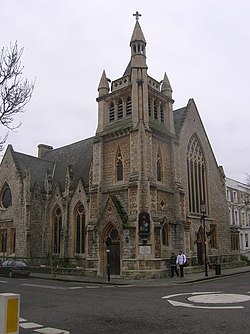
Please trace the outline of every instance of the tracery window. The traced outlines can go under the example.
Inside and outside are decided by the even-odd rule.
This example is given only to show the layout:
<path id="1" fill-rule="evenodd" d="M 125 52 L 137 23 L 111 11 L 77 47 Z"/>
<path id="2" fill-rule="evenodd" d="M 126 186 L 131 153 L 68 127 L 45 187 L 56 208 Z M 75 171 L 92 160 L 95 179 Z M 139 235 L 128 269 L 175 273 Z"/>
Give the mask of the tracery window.
<path id="1" fill-rule="evenodd" d="M 62 216 L 61 209 L 58 207 L 57 207 L 54 212 L 53 219 L 53 250 L 54 254 L 60 254 L 61 246 L 61 241 L 62 223 Z"/>
<path id="2" fill-rule="evenodd" d="M 122 154 L 120 149 L 119 147 L 117 152 L 116 159 L 116 173 L 117 181 L 122 181 L 123 179 L 123 161 Z"/>
<path id="3" fill-rule="evenodd" d="M 193 213 L 197 213 L 201 214 L 201 210 L 200 206 L 201 202 L 207 203 L 206 188 L 207 190 L 206 183 L 206 168 L 204 156 L 198 139 L 195 133 L 191 138 L 188 144 L 187 155 L 187 164 L 188 184 L 189 206 L 189 212 Z"/>
<path id="4" fill-rule="evenodd" d="M 81 254 L 85 253 L 85 213 L 84 206 L 81 204 L 79 204 L 76 210 L 75 225 L 75 253 L 77 254 Z"/>

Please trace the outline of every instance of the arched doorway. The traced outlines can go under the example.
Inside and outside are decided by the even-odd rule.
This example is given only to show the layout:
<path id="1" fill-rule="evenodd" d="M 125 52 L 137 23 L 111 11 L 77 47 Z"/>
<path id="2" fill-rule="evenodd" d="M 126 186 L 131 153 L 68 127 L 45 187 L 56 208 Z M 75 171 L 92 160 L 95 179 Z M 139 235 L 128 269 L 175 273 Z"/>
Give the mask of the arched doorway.
<path id="1" fill-rule="evenodd" d="M 110 250 L 109 254 L 110 270 L 110 274 L 113 275 L 120 275 L 120 237 L 118 232 L 116 228 L 111 224 L 109 224 L 105 230 L 104 234 L 103 235 L 103 247 L 105 251 L 103 252 L 104 260 L 103 258 L 104 267 L 103 269 L 105 276 L 107 272 L 107 252 L 108 248 Z M 110 241 L 109 245 L 107 245 L 107 241 L 108 237 Z"/>

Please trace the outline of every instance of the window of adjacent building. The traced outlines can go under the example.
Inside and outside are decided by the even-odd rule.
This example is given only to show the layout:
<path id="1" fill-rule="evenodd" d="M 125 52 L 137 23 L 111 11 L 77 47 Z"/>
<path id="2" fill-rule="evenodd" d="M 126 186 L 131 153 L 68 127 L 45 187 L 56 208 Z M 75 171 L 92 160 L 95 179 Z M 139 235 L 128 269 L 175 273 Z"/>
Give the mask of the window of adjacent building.
<path id="1" fill-rule="evenodd" d="M 61 209 L 58 207 L 57 207 L 54 212 L 53 227 L 53 250 L 54 254 L 60 254 L 61 246 L 61 241 L 62 223 L 62 216 Z"/>
<path id="2" fill-rule="evenodd" d="M 122 154 L 120 149 L 119 147 L 117 152 L 116 159 L 116 173 L 117 181 L 122 181 L 123 179 L 123 161 Z"/>
<path id="3" fill-rule="evenodd" d="M 240 196 L 240 200 L 241 204 L 244 204 L 245 202 L 245 198 L 244 194 L 241 194 Z"/>
<path id="4" fill-rule="evenodd" d="M 241 220 L 242 226 L 245 226 L 246 224 L 246 215 L 244 209 L 241 214 Z"/>
<path id="5" fill-rule="evenodd" d="M 187 155 L 187 165 L 188 183 L 188 187 L 189 211 L 192 213 L 201 213 L 200 207 L 201 201 L 207 203 L 206 188 L 206 168 L 205 161 L 202 149 L 196 134 L 194 134 L 191 138 L 188 144 Z"/>
<path id="6" fill-rule="evenodd" d="M 238 209 L 234 209 L 234 224 L 237 226 L 239 226 L 239 216 Z"/>
<path id="7" fill-rule="evenodd" d="M 123 103 L 122 99 L 119 99 L 118 104 L 117 113 L 117 117 L 118 119 L 122 119 L 123 117 Z"/>
<path id="8" fill-rule="evenodd" d="M 246 224 L 248 226 L 250 226 L 250 212 L 248 209 L 247 213 L 247 217 Z"/>
<path id="9" fill-rule="evenodd" d="M 248 248 L 249 247 L 248 234 L 245 234 L 245 247 Z"/>
<path id="10" fill-rule="evenodd" d="M 169 246 L 169 224 L 167 223 L 165 223 L 162 228 L 162 244 L 168 246 Z"/>
<path id="11" fill-rule="evenodd" d="M 83 254 L 85 251 L 85 213 L 84 206 L 81 204 L 79 204 L 76 210 L 75 225 L 75 253 L 78 254 Z"/>
<path id="12" fill-rule="evenodd" d="M 241 234 L 240 232 L 240 249 L 244 249 L 243 236 L 242 232 Z"/>
<path id="13" fill-rule="evenodd" d="M 130 116 L 132 112 L 132 107 L 131 98 L 129 95 L 126 100 L 126 116 Z"/>
<path id="14" fill-rule="evenodd" d="M 217 248 L 217 226 L 215 224 L 211 224 L 210 227 L 210 236 L 211 248 Z"/>
<path id="15" fill-rule="evenodd" d="M 233 225 L 233 223 L 232 210 L 230 206 L 229 209 L 229 217 L 230 225 Z"/>
<path id="16" fill-rule="evenodd" d="M 229 189 L 227 189 L 227 200 L 230 201 L 231 201 L 231 194 Z"/>
<path id="17" fill-rule="evenodd" d="M 109 108 L 109 122 L 113 122 L 115 119 L 115 114 L 114 103 L 112 103 L 114 102 L 110 103 Z"/>
<path id="18" fill-rule="evenodd" d="M 162 160 L 160 151 L 158 151 L 157 158 L 157 181 L 160 181 L 161 183 L 162 179 Z"/>
<path id="19" fill-rule="evenodd" d="M 234 203 L 237 203 L 238 199 L 237 198 L 237 192 L 235 191 L 233 191 L 233 199 Z"/>
<path id="20" fill-rule="evenodd" d="M 11 206 L 12 202 L 12 196 L 11 191 L 8 185 L 6 184 L 5 184 L 1 193 L 1 207 L 5 209 L 6 209 Z"/>

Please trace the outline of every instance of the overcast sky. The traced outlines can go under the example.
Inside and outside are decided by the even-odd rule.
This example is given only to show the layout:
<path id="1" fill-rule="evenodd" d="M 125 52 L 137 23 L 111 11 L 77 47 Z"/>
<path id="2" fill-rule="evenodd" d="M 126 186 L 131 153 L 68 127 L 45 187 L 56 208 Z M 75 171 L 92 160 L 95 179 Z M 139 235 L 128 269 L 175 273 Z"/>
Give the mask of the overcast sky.
<path id="1" fill-rule="evenodd" d="M 172 85 L 175 109 L 185 106 L 190 98 L 194 98 L 216 157 L 218 165 L 222 165 L 227 176 L 242 182 L 246 182 L 246 173 L 250 173 L 250 102 L 250 0 L 244 0 L 154 0 L 128 0 L 124 1 L 110 0 L 106 1 L 98 0 L 85 1 L 81 0 L 1 0 L 0 23 L 0 48 L 18 40 L 19 47 L 24 47 L 22 62 L 24 66 L 24 76 L 31 81 L 36 80 L 33 96 L 25 111 L 19 118 L 23 125 L 15 132 L 10 132 L 7 143 L 13 145 L 15 151 L 37 156 L 37 145 L 43 143 L 57 148 L 94 135 L 97 127 L 97 89 L 103 69 L 111 80 L 121 77 L 130 59 L 130 49 L 129 44 L 135 23 L 135 19 L 132 14 L 138 11 L 142 14 L 140 24 L 147 42 L 147 56 L 148 74 L 157 80 L 162 80 L 165 71 Z M 0 135 L 5 134 L 5 129 L 0 126 Z"/>

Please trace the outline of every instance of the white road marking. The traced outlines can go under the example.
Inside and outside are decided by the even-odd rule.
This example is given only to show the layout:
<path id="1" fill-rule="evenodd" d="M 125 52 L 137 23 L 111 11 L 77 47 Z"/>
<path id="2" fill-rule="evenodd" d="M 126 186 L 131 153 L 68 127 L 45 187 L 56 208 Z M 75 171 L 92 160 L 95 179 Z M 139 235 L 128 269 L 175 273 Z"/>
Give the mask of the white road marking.
<path id="1" fill-rule="evenodd" d="M 169 303 L 174 306 L 178 306 L 191 308 L 208 309 L 241 309 L 245 307 L 241 306 L 231 306 L 225 307 L 227 306 L 220 307 L 212 306 L 214 307 L 208 306 L 200 306 L 186 303 L 170 300 L 168 300 Z"/>
<path id="2" fill-rule="evenodd" d="M 197 295 L 204 294 L 208 294 L 221 293 L 219 292 L 194 292 L 190 293 L 186 293 L 174 294 L 161 297 L 163 299 L 167 299 L 172 298 L 177 296 L 190 295 Z"/>
<path id="3" fill-rule="evenodd" d="M 0 281 L 0 283 L 9 283 L 9 281 Z"/>
<path id="4" fill-rule="evenodd" d="M 69 334 L 69 332 L 61 329 L 50 328 L 48 327 L 46 328 L 34 330 L 34 332 L 46 334 Z"/>
<path id="5" fill-rule="evenodd" d="M 199 303 L 214 304 L 222 303 L 226 304 L 231 303 L 239 303 L 247 301 L 250 301 L 250 296 L 246 295 L 238 294 L 219 294 L 215 293 L 217 294 L 208 295 L 208 294 L 196 296 L 193 296 L 186 298 L 190 301 Z"/>
<path id="6" fill-rule="evenodd" d="M 19 327 L 23 328 L 24 329 L 33 329 L 34 332 L 44 334 L 70 334 L 70 332 L 60 329 L 53 328 L 47 327 L 43 327 L 45 326 L 32 322 L 27 322 L 27 320 L 23 318 L 20 317 L 19 320 Z"/>
<path id="7" fill-rule="evenodd" d="M 25 329 L 29 329 L 38 328 L 44 327 L 42 325 L 32 322 L 24 322 L 26 323 L 21 323 L 20 326 L 21 327 Z"/>
<path id="8" fill-rule="evenodd" d="M 221 292 L 192 292 L 194 293 L 189 293 L 175 294 L 161 297 L 164 299 L 167 299 L 170 304 L 174 306 L 179 306 L 192 308 L 215 309 L 241 309 L 245 307 L 241 306 L 208 306 L 210 305 L 205 306 L 201 306 L 193 304 L 181 302 L 174 300 L 169 300 L 175 297 L 189 295 L 191 296 L 187 298 L 188 301 L 201 303 L 208 304 L 219 304 L 238 303 L 248 301 L 250 301 L 250 297 L 246 295 L 234 294 L 224 294 Z"/>
<path id="9" fill-rule="evenodd" d="M 73 290 L 76 289 L 82 289 L 84 287 L 68 287 L 67 289 Z"/>
<path id="10" fill-rule="evenodd" d="M 129 288 L 133 286 L 131 285 L 119 285 L 116 287 L 123 288 Z"/>
<path id="11" fill-rule="evenodd" d="M 68 287 L 54 286 L 48 285 L 44 285 L 28 284 L 20 284 L 24 286 L 35 287 L 41 288 L 54 289 L 63 290 L 67 290 L 70 288 Z"/>
<path id="12" fill-rule="evenodd" d="M 99 286 L 85 286 L 85 288 L 90 289 L 96 289 L 101 287 Z"/>

